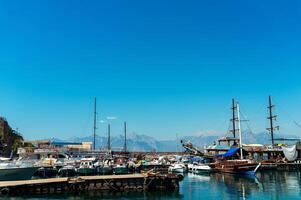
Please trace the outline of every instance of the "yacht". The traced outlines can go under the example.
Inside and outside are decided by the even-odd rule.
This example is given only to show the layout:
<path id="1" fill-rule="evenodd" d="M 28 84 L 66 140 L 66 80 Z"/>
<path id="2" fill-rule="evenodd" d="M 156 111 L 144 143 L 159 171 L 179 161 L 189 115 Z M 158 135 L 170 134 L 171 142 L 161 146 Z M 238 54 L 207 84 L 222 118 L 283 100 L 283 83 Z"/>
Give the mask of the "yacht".
<path id="1" fill-rule="evenodd" d="M 37 170 L 40 167 L 35 161 L 31 160 L 22 160 L 20 157 L 20 159 L 13 161 L 8 161 L 0 162 L 0 181 L 7 181 L 22 180 L 26 180 L 31 179 L 33 175 Z"/>

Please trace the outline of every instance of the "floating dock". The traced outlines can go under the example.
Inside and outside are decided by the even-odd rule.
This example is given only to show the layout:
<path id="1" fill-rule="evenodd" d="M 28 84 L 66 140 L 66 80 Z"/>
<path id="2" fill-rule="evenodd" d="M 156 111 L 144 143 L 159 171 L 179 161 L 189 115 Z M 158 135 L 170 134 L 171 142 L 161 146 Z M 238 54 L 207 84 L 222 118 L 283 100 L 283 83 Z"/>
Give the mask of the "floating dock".
<path id="1" fill-rule="evenodd" d="M 134 191 L 157 190 L 167 189 L 170 190 L 177 190 L 179 187 L 179 183 L 183 177 L 177 175 L 171 174 L 130 174 L 128 175 L 120 175 L 98 176 L 84 176 L 72 178 L 62 178 L 40 179 L 33 180 L 13 181 L 4 181 L 0 182 L 0 195 L 8 195 L 13 196 L 30 195 L 51 194 L 66 193 L 70 192 L 97 191 L 105 190 L 116 191 L 125 191 L 129 190 Z"/>

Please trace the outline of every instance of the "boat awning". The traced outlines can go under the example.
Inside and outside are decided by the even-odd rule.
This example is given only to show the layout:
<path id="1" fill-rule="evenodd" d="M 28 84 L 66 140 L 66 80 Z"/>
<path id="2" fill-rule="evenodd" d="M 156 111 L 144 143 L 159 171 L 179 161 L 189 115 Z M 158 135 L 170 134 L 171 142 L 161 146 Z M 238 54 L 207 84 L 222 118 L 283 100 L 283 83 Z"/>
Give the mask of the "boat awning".
<path id="1" fill-rule="evenodd" d="M 215 157 L 228 157 L 233 156 L 237 151 L 238 153 L 239 148 L 233 148 L 229 149 L 226 153 L 222 154 L 215 155 L 217 156 Z"/>
<path id="2" fill-rule="evenodd" d="M 192 159 L 191 157 L 191 162 L 200 162 L 204 160 L 202 157 L 193 157 Z"/>

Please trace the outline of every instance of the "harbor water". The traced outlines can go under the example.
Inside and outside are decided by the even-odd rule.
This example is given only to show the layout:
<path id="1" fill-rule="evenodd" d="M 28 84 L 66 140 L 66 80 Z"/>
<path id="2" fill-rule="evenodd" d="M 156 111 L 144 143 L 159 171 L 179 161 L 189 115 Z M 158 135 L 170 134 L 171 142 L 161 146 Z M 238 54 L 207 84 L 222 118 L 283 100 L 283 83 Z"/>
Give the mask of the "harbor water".
<path id="1" fill-rule="evenodd" d="M 179 199 L 200 199 L 204 200 L 211 199 L 222 199 L 226 200 L 239 199 L 259 199 L 278 200 L 283 199 L 288 200 L 301 199 L 301 172 L 266 172 L 262 174 L 258 174 L 258 178 L 252 178 L 223 174 L 200 175 L 186 174 L 184 180 L 180 183 L 180 187 L 179 191 L 143 192 L 126 192 L 128 193 L 110 192 L 107 193 L 103 192 L 93 192 L 78 194 L 71 194 L 48 196 L 7 197 L 2 199 L 18 200 L 25 199 L 47 200 L 54 199 L 74 199 L 78 200 L 83 199 L 162 199 L 166 200 Z"/>

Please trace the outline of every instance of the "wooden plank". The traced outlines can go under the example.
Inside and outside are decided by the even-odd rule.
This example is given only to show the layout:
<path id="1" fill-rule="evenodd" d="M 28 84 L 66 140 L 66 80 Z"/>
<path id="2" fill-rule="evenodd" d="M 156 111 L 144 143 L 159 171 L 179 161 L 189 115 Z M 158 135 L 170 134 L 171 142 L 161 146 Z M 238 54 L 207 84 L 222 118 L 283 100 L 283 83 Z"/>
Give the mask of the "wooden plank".
<path id="1" fill-rule="evenodd" d="M 0 181 L 0 187 L 16 186 L 21 185 L 26 185 L 37 184 L 41 184 L 54 183 L 67 182 L 67 179 L 69 178 L 52 178 L 50 179 L 41 179 L 29 180 L 13 181 Z"/>
<path id="2" fill-rule="evenodd" d="M 139 174 L 129 174 L 125 175 L 110 175 L 94 176 L 84 176 L 78 177 L 84 180 L 96 180 L 113 179 L 127 179 L 138 178 L 142 178 L 147 177 L 147 175 Z"/>
<path id="3" fill-rule="evenodd" d="M 73 180 L 84 180 L 82 181 L 89 180 L 96 180 L 115 179 L 131 179 L 142 178 L 147 177 L 147 175 L 139 174 L 129 174 L 127 175 L 114 175 L 94 176 L 83 176 L 71 178 L 58 178 L 40 179 L 32 180 L 12 181 L 0 181 L 0 188 L 7 187 L 11 187 L 25 185 L 36 185 L 41 184 L 60 183 L 67 182 Z"/>

